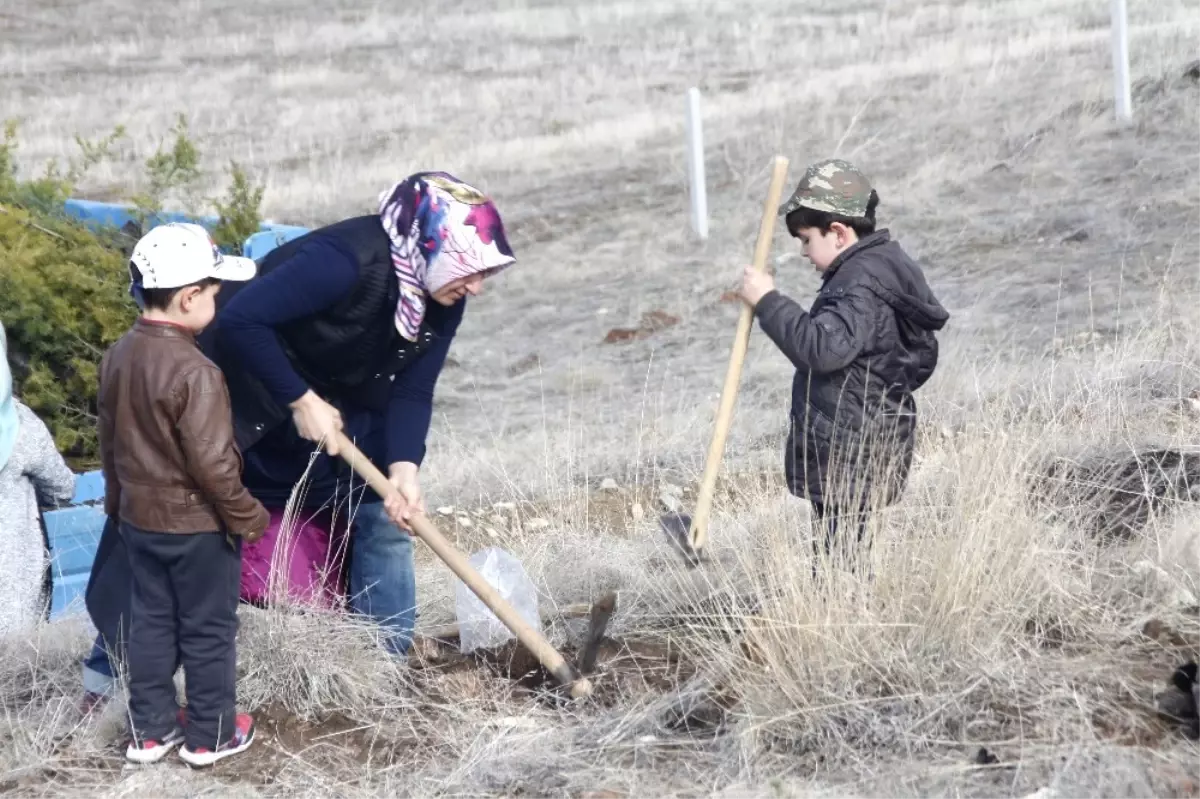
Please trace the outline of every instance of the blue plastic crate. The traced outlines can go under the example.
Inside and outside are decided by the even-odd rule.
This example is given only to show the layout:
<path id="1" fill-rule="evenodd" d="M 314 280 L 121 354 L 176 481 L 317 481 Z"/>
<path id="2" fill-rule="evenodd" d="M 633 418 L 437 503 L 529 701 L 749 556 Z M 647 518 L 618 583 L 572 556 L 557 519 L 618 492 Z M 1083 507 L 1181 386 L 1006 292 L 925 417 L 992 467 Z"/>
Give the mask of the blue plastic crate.
<path id="1" fill-rule="evenodd" d="M 92 229 L 109 226 L 119 228 L 133 220 L 134 207 L 130 205 L 109 203 L 71 198 L 64 202 L 64 210 L 71 216 L 79 220 Z M 196 217 L 176 212 L 163 212 L 148 219 L 148 227 L 152 228 L 167 222 L 196 222 L 210 228 L 214 227 L 218 221 L 216 217 Z"/>
<path id="2" fill-rule="evenodd" d="M 243 245 L 243 255 L 257 261 L 273 249 L 308 232 L 308 229 L 302 227 L 275 225 L 271 229 L 261 231 L 252 235 L 246 239 Z"/>
<path id="3" fill-rule="evenodd" d="M 105 488 L 102 472 L 96 470 L 77 475 L 75 493 L 70 502 L 71 505 L 78 505 L 102 502 L 104 498 Z"/>
<path id="4" fill-rule="evenodd" d="M 51 619 L 60 617 L 76 600 L 82 608 L 82 597 L 89 578 L 91 567 L 106 520 L 102 505 L 77 505 L 45 513 L 45 522 L 50 545 L 51 571 L 53 586 Z M 83 477 L 90 477 L 100 473 L 89 473 Z M 104 481 L 100 478 L 101 488 Z"/>
<path id="5" fill-rule="evenodd" d="M 109 203 L 71 198 L 64 202 L 64 209 L 68 215 L 81 221 L 87 227 L 94 229 L 109 227 L 120 228 L 133 220 L 134 207 L 130 205 Z M 253 234 L 243 242 L 243 253 L 249 257 L 258 259 L 277 246 L 308 232 L 306 227 L 263 222 L 258 233 Z M 168 222 L 191 222 L 200 224 L 212 230 L 219 223 L 216 216 L 193 216 L 177 212 L 163 212 L 148 219 L 148 230 Z"/>

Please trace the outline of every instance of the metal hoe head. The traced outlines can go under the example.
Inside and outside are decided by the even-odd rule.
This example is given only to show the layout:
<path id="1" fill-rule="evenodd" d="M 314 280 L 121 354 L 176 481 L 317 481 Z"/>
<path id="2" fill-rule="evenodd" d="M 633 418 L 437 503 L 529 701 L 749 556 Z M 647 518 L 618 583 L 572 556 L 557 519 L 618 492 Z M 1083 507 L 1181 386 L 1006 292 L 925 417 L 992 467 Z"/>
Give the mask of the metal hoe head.
<path id="1" fill-rule="evenodd" d="M 669 513 L 659 517 L 659 525 L 666 535 L 674 550 L 682 557 L 689 568 L 695 568 L 704 560 L 702 553 L 694 548 L 691 534 L 692 518 L 689 514 L 675 513 Z"/>
<path id="2" fill-rule="evenodd" d="M 617 595 L 614 591 L 602 597 L 593 604 L 591 611 L 588 631 L 581 649 L 577 666 L 580 674 L 585 675 L 594 673 L 599 646 L 604 637 L 608 625 L 615 611 L 617 602 Z"/>
<path id="3" fill-rule="evenodd" d="M 590 613 L 589 626 L 581 647 L 575 669 L 565 666 L 566 671 L 560 675 L 556 675 L 557 683 L 549 692 L 556 703 L 567 701 L 568 697 L 573 700 L 580 700 L 592 696 L 592 685 L 587 675 L 594 673 L 600 644 L 604 638 L 607 627 L 616 609 L 618 595 L 614 592 L 610 592 L 593 603 Z M 578 690 L 581 685 L 585 690 Z"/>

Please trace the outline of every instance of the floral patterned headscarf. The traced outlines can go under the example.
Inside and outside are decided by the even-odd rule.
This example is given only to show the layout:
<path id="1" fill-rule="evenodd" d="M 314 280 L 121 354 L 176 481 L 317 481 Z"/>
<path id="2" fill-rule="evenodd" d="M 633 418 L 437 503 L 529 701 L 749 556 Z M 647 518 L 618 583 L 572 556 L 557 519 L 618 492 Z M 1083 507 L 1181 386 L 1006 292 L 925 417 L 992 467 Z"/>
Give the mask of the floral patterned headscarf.
<path id="1" fill-rule="evenodd" d="M 415 341 L 427 307 L 428 296 L 455 280 L 481 273 L 490 276 L 513 264 L 516 260 L 506 239 L 502 221 L 492 201 L 477 189 L 444 172 L 422 172 L 411 175 L 379 195 L 379 214 L 382 224 L 390 239 L 393 264 L 400 286 L 400 299 L 395 314 L 396 328 L 405 339 Z"/>

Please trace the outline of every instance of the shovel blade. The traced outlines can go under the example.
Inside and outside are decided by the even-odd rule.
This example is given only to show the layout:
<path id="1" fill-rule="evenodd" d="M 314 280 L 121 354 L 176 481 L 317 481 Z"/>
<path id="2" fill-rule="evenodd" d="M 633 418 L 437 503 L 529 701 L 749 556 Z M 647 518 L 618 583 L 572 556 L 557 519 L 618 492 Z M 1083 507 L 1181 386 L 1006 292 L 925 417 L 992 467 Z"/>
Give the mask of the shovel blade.
<path id="1" fill-rule="evenodd" d="M 690 568 L 696 567 L 701 561 L 700 553 L 692 547 L 690 532 L 692 521 L 690 514 L 674 513 L 669 513 L 659 517 L 659 525 L 666 535 L 674 550 L 679 553 Z"/>
<path id="2" fill-rule="evenodd" d="M 608 625 L 615 611 L 617 602 L 617 596 L 615 592 L 606 595 L 597 601 L 592 607 L 589 627 L 579 660 L 578 667 L 581 675 L 587 675 L 594 671 L 600 643 L 603 639 Z"/>

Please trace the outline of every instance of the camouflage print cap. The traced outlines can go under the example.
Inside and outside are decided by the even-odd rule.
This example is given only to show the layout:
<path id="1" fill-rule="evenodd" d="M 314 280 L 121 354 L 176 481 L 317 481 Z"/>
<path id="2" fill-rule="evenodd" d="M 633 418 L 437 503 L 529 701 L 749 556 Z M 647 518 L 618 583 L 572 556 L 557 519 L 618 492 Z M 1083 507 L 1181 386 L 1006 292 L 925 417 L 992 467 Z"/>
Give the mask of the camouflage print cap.
<path id="1" fill-rule="evenodd" d="M 868 203 L 872 190 L 869 180 L 856 168 L 848 162 L 838 159 L 830 159 L 811 164 L 798 186 L 786 203 L 779 208 L 779 216 L 785 216 L 801 207 L 856 218 L 866 217 Z"/>

